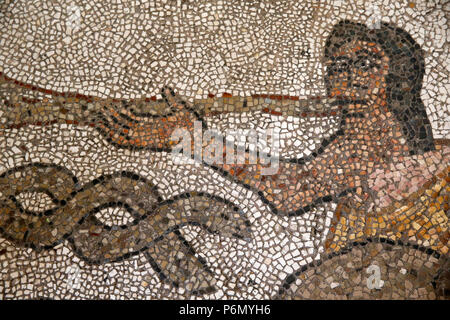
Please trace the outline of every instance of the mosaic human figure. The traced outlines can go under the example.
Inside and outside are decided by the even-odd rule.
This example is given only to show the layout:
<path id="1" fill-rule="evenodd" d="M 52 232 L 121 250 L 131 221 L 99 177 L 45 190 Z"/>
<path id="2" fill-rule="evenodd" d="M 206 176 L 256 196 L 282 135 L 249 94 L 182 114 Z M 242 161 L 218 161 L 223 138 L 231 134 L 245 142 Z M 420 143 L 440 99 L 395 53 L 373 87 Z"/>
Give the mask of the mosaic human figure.
<path id="1" fill-rule="evenodd" d="M 384 22 L 379 29 L 371 30 L 361 24 L 343 20 L 335 26 L 325 44 L 324 61 L 327 70 L 325 81 L 328 96 L 335 100 L 332 104 L 341 108 L 342 114 L 339 130 L 323 141 L 317 150 L 307 157 L 282 161 L 276 175 L 261 176 L 262 164 L 217 164 L 212 167 L 229 177 L 256 191 L 275 214 L 293 216 L 302 214 L 321 202 L 333 201 L 353 206 L 351 210 L 360 212 L 359 217 L 366 219 L 354 232 L 348 232 L 348 239 L 341 240 L 331 239 L 327 245 L 337 250 L 342 246 L 332 242 L 345 242 L 362 236 L 362 231 L 371 225 L 371 229 L 364 235 L 369 236 L 377 235 L 376 225 L 370 222 L 374 215 L 383 220 L 390 233 L 390 237 L 399 238 L 402 232 L 413 227 L 395 222 L 407 212 L 422 212 L 413 215 L 421 226 L 417 232 L 422 237 L 426 234 L 433 248 L 447 253 L 448 229 L 448 219 L 445 214 L 445 205 L 448 194 L 447 179 L 450 148 L 434 140 L 430 123 L 420 95 L 425 68 L 423 51 L 407 32 Z M 439 216 L 431 225 L 427 223 L 431 218 L 426 205 L 419 208 L 412 204 L 401 215 L 390 214 L 401 201 L 425 201 L 421 196 L 431 185 L 443 185 L 429 202 L 441 207 L 434 215 Z M 180 111 L 187 110 L 170 89 L 162 93 L 169 104 Z M 344 210 L 340 204 L 334 221 L 338 220 Z M 336 224 L 332 229 L 345 229 L 349 227 Z M 225 148 L 224 153 L 235 152 Z"/>

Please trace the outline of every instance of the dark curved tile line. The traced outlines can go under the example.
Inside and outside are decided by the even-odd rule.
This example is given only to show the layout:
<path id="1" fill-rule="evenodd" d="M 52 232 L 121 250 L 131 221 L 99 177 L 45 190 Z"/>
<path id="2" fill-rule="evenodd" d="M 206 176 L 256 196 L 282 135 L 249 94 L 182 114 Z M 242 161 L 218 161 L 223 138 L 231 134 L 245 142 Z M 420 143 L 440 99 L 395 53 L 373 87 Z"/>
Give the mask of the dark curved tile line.
<path id="1" fill-rule="evenodd" d="M 439 259 L 442 257 L 448 259 L 446 256 L 442 255 L 437 251 L 433 249 L 409 242 L 403 242 L 402 240 L 398 240 L 394 241 L 381 236 L 377 237 L 369 237 L 365 239 L 360 241 L 356 241 L 351 243 L 344 248 L 337 252 L 330 253 L 320 260 L 314 261 L 308 264 L 303 266 L 297 271 L 289 275 L 283 280 L 277 295 L 281 295 L 285 293 L 289 289 L 291 284 L 302 274 L 321 265 L 326 261 L 330 260 L 336 257 L 349 253 L 353 248 L 358 247 L 363 247 L 370 243 L 385 243 L 392 246 L 397 245 L 407 247 L 411 247 L 437 259 Z"/>

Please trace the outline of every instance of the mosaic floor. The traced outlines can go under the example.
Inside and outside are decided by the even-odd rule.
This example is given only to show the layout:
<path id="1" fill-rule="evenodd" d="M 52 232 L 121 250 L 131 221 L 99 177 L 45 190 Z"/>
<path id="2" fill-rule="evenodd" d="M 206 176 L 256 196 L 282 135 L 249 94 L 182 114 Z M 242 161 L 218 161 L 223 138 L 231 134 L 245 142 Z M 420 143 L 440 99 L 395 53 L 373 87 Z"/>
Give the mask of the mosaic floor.
<path id="1" fill-rule="evenodd" d="M 449 228 L 450 161 L 449 0 L 367 1 L 325 0 L 321 1 L 61 0 L 0 0 L 0 299 L 450 299 Z"/>

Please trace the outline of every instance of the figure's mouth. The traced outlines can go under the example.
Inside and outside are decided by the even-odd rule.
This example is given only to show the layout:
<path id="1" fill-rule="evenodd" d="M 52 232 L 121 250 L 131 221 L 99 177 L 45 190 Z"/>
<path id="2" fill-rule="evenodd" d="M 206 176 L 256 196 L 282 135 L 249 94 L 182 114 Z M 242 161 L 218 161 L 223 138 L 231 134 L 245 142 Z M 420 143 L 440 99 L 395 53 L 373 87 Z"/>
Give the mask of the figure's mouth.
<path id="1" fill-rule="evenodd" d="M 333 97 L 333 98 L 345 100 L 352 100 L 359 98 L 365 97 L 368 92 L 369 88 L 367 85 L 358 83 L 352 83 L 349 85 L 341 86 L 343 85 L 339 83 L 335 83 L 331 88 L 329 91 Z"/>

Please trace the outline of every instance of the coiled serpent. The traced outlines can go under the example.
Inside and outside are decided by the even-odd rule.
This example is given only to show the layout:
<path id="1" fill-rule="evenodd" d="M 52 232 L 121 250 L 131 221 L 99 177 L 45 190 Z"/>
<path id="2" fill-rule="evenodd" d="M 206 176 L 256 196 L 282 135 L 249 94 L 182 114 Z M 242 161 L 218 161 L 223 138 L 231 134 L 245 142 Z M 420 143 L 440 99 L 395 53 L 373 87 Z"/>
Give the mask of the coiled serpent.
<path id="1" fill-rule="evenodd" d="M 0 175 L 0 234 L 17 245 L 32 248 L 37 251 L 49 249 L 67 240 L 77 255 L 89 264 L 100 264 L 120 261 L 140 253 L 144 254 L 162 281 L 168 282 L 175 286 L 187 286 L 190 293 L 201 294 L 215 291 L 214 277 L 205 260 L 199 256 L 178 230 L 189 224 L 199 226 L 208 232 L 230 237 L 250 239 L 250 223 L 238 207 L 224 199 L 204 193 L 188 192 L 166 200 L 162 199 L 155 186 L 144 178 L 131 172 L 123 171 L 108 175 L 103 175 L 82 186 L 74 175 L 68 169 L 52 164 L 33 163 L 11 169 Z M 45 193 L 55 206 L 47 210 L 37 211 L 26 209 L 18 199 L 21 193 Z M 108 225 L 101 221 L 102 213 L 107 208 L 119 208 L 126 211 L 132 218 L 131 222 L 121 225 Z"/>

